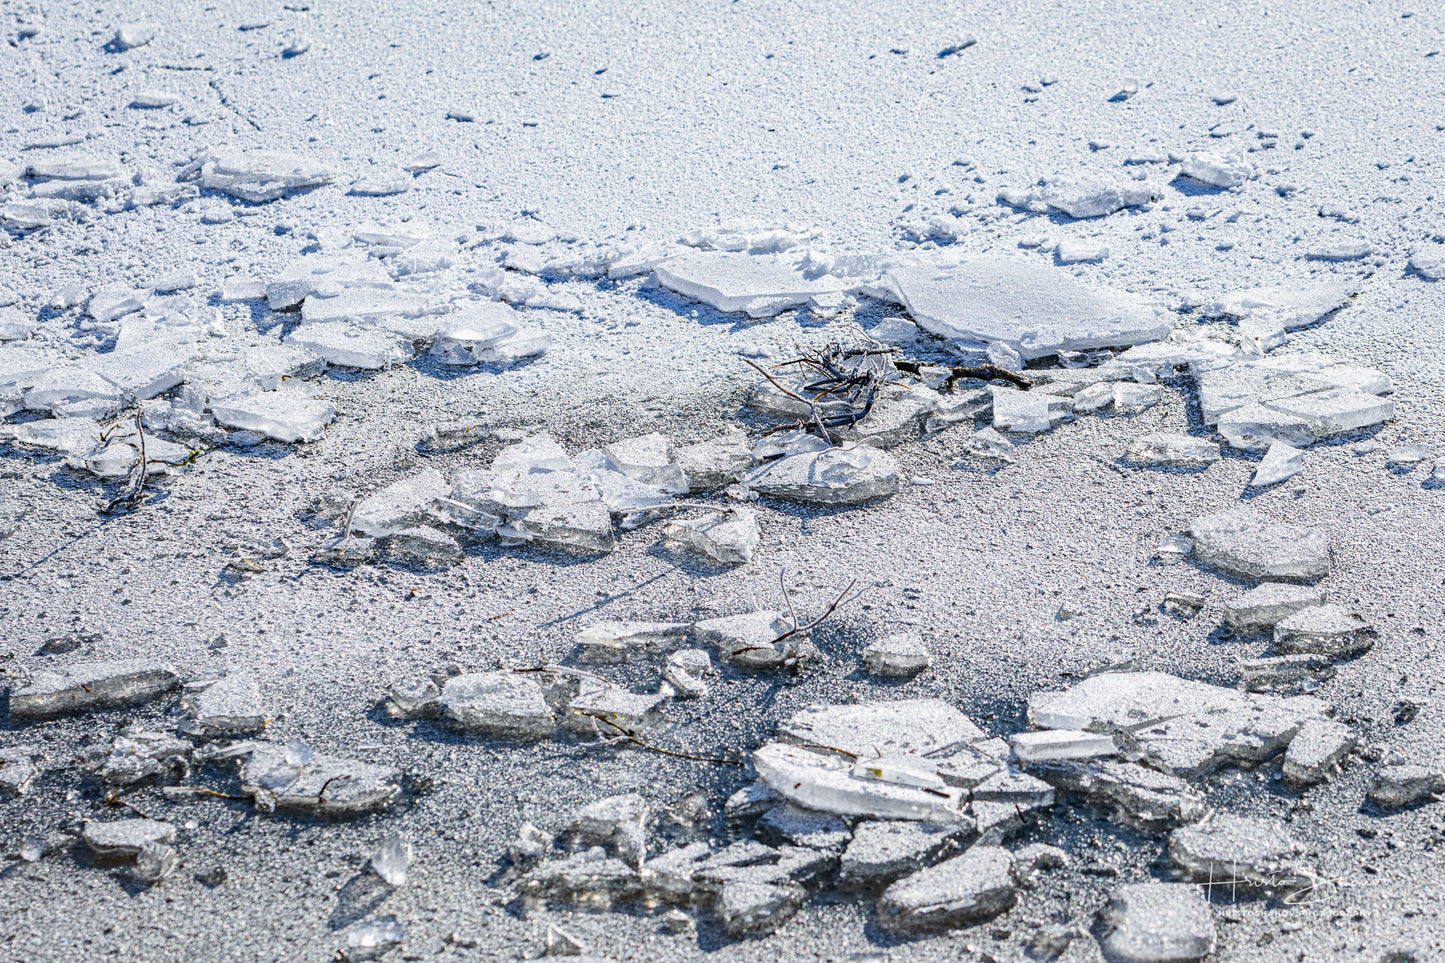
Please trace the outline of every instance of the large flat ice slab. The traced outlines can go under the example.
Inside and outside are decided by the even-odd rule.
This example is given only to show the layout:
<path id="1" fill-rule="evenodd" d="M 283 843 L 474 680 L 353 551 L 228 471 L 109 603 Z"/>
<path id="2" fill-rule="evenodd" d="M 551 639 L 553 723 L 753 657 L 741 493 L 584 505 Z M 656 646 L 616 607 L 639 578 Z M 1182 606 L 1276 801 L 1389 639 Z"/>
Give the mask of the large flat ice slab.
<path id="1" fill-rule="evenodd" d="M 669 289 L 727 312 L 745 312 L 754 317 L 774 316 L 787 308 L 803 304 L 814 296 L 848 290 L 850 282 L 827 275 L 811 276 L 803 271 L 793 257 L 716 251 L 683 254 L 659 263 L 655 269 L 658 280 Z"/>
<path id="2" fill-rule="evenodd" d="M 1172 329 L 1169 315 L 1143 297 L 1122 291 L 1085 286 L 1066 272 L 1013 260 L 979 258 L 951 268 L 933 268 L 923 265 L 893 268 L 888 276 L 917 325 L 942 337 L 1005 343 L 1028 360 L 1052 355 L 1061 350 L 1078 350 L 1136 344 L 1164 339 Z"/>

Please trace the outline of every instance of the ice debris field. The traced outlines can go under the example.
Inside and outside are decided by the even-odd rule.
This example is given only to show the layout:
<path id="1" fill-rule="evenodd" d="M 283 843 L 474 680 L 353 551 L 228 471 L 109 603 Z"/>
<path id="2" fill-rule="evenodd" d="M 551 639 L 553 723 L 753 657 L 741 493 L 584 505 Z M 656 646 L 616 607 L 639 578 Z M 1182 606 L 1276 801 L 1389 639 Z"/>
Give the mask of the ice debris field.
<path id="1" fill-rule="evenodd" d="M 697 192 L 646 121 L 665 76 L 633 47 L 599 60 L 577 37 L 539 48 L 524 24 L 555 21 L 543 10 L 495 23 L 505 50 L 472 87 L 322 92 L 333 70 L 358 85 L 407 72 L 448 13 L 372 10 L 381 48 L 307 5 L 254 14 L 211 8 L 176 22 L 5 8 L 15 104 L 0 108 L 0 680 L 0 959 L 633 959 L 1426 960 L 1445 950 L 1437 887 L 1445 734 L 1438 703 L 1445 442 L 1438 341 L 1445 248 L 1436 199 L 1438 94 L 1401 58 L 1435 58 L 1439 17 L 1372 13 L 1371 31 L 1417 31 L 1359 56 L 1407 88 L 1366 166 L 1348 121 L 1321 107 L 1295 111 L 1257 63 L 1169 84 L 1111 60 L 1067 74 L 1007 29 L 893 40 L 873 16 L 851 41 L 802 13 L 738 13 L 854 60 L 861 99 L 907 133 L 895 94 L 955 83 L 995 126 L 918 138 L 900 172 L 884 148 L 824 131 L 816 153 L 777 144 Z M 620 187 L 598 148 L 610 132 L 569 111 L 582 95 L 618 111 L 641 183 Z M 753 88 L 708 94 L 691 118 L 729 102 L 795 121 L 806 108 Z M 761 64 L 783 55 L 764 30 L 714 40 Z M 805 104 L 841 79 L 814 62 L 788 83 Z M 714 128 L 737 157 L 753 157 L 735 116 Z M 669 12 L 670 44 L 711 14 Z M 1113 30 L 1151 29 L 1128 11 L 1111 12 Z M 1320 82 L 1337 95 L 1358 82 L 1331 69 Z M 604 9 L 594 36 L 631 29 Z M 807 177 L 828 147 L 839 171 Z M 1298 39 L 1275 23 L 1257 41 Z"/>

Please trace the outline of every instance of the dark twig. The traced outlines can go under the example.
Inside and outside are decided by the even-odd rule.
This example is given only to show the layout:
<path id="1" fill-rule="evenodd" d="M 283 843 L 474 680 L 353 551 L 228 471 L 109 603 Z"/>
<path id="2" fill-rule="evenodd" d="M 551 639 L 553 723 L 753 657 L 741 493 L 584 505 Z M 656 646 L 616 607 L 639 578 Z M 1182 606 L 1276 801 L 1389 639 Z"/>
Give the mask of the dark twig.
<path id="1" fill-rule="evenodd" d="M 714 764 L 739 766 L 743 763 L 739 760 L 716 757 L 707 757 L 665 748 L 648 743 L 618 724 L 601 716 L 588 714 L 594 721 L 603 723 L 616 730 L 619 734 L 616 738 L 642 749 L 671 757 Z"/>
<path id="2" fill-rule="evenodd" d="M 136 465 L 131 471 L 126 489 L 107 504 L 104 510 L 107 514 L 122 504 L 135 508 L 145 500 L 143 489 L 148 476 L 148 462 L 146 450 L 146 439 L 142 422 L 141 410 L 137 408 L 134 419 L 138 440 L 138 459 Z"/>

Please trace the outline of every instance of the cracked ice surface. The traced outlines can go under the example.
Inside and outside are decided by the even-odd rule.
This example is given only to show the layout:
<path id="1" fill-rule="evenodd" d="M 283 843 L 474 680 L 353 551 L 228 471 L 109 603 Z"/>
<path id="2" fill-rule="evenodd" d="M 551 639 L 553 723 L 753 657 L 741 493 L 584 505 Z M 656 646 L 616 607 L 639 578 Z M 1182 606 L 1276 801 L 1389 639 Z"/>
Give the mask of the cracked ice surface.
<path id="1" fill-rule="evenodd" d="M 1159 766 L 1187 778 L 1195 778 L 1230 762 L 1256 762 L 1283 750 L 1306 722 L 1329 717 L 1329 708 L 1320 700 L 1306 696 L 1281 698 L 1226 689 L 1157 672 L 1122 672 L 1097 675 L 1060 693 L 1037 693 L 1029 698 L 1029 722 L 1039 728 L 1129 733 L 1142 752 Z"/>

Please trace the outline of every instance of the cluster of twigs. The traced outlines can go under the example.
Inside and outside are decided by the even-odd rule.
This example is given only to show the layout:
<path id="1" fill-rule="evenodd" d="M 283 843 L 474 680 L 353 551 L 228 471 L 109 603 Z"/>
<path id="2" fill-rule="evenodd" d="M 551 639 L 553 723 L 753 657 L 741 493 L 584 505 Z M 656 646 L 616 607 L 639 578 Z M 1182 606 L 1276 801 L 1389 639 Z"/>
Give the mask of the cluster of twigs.
<path id="1" fill-rule="evenodd" d="M 868 415 L 883 388 L 891 384 L 900 384 L 899 373 L 921 375 L 924 364 L 901 357 L 898 348 L 868 339 L 854 347 L 845 347 L 834 341 L 817 352 L 800 348 L 798 357 L 773 365 L 772 370 L 794 367 L 810 379 L 793 390 L 783 384 L 769 371 L 751 360 L 746 361 L 785 396 L 809 407 L 809 418 L 801 422 L 778 426 L 771 430 L 798 429 L 814 430 L 824 441 L 833 444 L 829 428 L 853 427 Z M 978 366 L 946 366 L 949 374 L 942 385 L 949 391 L 960 379 L 1003 380 L 1026 391 L 1034 384 L 1030 379 L 991 364 Z"/>

